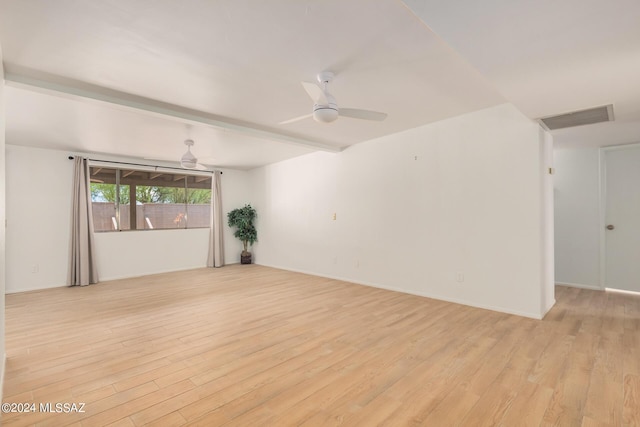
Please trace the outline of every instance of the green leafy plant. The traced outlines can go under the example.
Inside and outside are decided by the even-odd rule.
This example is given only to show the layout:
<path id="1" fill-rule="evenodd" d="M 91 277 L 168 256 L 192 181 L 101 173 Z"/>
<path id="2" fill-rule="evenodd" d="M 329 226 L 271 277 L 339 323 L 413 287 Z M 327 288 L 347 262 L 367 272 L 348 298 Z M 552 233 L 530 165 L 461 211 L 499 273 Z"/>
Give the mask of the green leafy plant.
<path id="1" fill-rule="evenodd" d="M 243 254 L 247 254 L 249 245 L 253 245 L 257 240 L 257 231 L 253 223 L 257 215 L 255 209 L 250 204 L 246 204 L 244 207 L 235 209 L 227 213 L 228 222 L 228 226 L 237 228 L 233 235 L 242 241 L 244 249 L 243 250 Z"/>
<path id="2" fill-rule="evenodd" d="M 185 189 L 180 187 L 145 186 L 139 185 L 135 187 L 136 195 L 136 201 L 142 203 L 167 203 L 210 204 L 211 190 L 207 189 L 196 189 L 188 188 L 185 194 Z M 116 185 L 104 183 L 91 183 L 91 197 L 93 202 L 109 202 L 114 203 L 116 200 Z M 119 197 L 120 204 L 130 204 L 130 190 L 128 185 L 119 185 L 120 192 Z"/>

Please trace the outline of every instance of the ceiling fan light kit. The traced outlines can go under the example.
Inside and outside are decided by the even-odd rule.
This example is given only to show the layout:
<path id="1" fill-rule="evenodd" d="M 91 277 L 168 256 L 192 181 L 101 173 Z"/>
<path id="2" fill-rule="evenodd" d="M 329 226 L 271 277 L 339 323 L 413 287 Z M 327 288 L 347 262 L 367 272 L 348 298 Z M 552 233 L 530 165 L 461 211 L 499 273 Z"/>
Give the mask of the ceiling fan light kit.
<path id="1" fill-rule="evenodd" d="M 339 113 L 337 109 L 330 106 L 321 106 L 315 105 L 314 108 L 313 117 L 316 122 L 325 123 L 329 123 L 335 121 L 338 117 Z"/>
<path id="2" fill-rule="evenodd" d="M 195 169 L 197 165 L 196 161 L 188 159 L 182 159 L 181 164 L 182 167 L 188 169 Z"/>

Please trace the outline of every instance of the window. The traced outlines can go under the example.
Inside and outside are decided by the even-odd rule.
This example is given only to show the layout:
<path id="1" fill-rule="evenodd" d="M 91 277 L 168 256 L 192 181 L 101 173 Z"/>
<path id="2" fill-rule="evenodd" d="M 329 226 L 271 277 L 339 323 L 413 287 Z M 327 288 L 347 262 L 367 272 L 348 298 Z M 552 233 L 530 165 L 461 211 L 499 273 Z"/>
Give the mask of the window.
<path id="1" fill-rule="evenodd" d="M 210 227 L 211 205 L 211 175 L 193 175 L 167 172 L 93 166 L 90 169 L 92 209 L 95 231 L 109 231 L 163 229 L 205 228 Z"/>

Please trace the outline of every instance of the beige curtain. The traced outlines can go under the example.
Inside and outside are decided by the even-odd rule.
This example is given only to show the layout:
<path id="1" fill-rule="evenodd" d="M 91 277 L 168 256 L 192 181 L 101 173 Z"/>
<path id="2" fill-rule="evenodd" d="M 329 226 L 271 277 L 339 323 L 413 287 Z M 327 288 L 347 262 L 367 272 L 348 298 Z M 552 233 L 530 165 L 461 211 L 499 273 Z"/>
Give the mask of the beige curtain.
<path id="1" fill-rule="evenodd" d="M 73 189 L 72 201 L 69 268 L 67 281 L 69 286 L 83 286 L 98 282 L 98 275 L 95 257 L 94 231 L 91 207 L 91 200 L 89 182 L 89 170 L 88 159 L 75 157 L 74 162 Z"/>
<path id="2" fill-rule="evenodd" d="M 207 264 L 208 267 L 222 267 L 224 263 L 223 230 L 223 221 L 221 201 L 221 172 L 215 171 L 212 177 L 212 190 L 211 203 L 212 213 L 210 221 L 210 229 L 209 250 Z"/>

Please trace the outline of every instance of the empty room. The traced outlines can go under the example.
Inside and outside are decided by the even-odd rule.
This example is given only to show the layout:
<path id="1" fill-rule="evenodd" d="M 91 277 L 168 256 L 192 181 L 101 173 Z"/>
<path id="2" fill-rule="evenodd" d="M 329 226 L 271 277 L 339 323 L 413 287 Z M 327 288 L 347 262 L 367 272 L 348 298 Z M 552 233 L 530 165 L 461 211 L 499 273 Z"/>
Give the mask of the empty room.
<path id="1" fill-rule="evenodd" d="M 0 223 L 0 377 L 1 425 L 19 426 L 640 426 L 640 18 L 640 3 L 624 0 L 611 2 L 370 0 L 86 0 L 0 0 Z"/>

